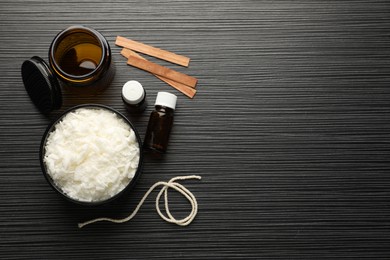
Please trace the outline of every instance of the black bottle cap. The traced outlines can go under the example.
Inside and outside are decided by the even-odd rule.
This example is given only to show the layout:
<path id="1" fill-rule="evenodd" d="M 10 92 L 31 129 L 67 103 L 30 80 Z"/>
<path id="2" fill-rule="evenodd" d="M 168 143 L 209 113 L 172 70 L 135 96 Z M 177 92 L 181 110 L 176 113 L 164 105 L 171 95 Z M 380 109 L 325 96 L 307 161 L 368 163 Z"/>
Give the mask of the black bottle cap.
<path id="1" fill-rule="evenodd" d="M 34 104 L 42 113 L 48 113 L 53 110 L 61 108 L 62 102 L 62 98 L 61 89 L 58 81 L 48 66 L 42 58 L 35 56 L 30 59 L 23 62 L 21 70 L 24 84 L 25 88 Z"/>

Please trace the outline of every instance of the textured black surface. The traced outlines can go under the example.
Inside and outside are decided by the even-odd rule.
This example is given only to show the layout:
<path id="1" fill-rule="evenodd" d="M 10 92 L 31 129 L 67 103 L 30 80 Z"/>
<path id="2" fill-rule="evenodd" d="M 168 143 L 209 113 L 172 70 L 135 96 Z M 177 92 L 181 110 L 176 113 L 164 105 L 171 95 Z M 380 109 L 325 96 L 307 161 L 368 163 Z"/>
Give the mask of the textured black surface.
<path id="1" fill-rule="evenodd" d="M 350 258 L 390 259 L 390 129 L 390 3 L 386 1 L 159 1 L 11 1 L 0 2 L 0 258 L 11 259 L 304 259 Z M 139 117 L 130 117 L 143 137 L 157 91 L 169 91 L 179 96 L 176 117 L 168 153 L 163 160 L 146 159 L 144 171 L 136 188 L 124 198 L 109 206 L 89 209 L 67 203 L 51 190 L 41 173 L 38 157 L 40 141 L 46 127 L 61 111 L 77 104 L 91 102 L 105 104 L 126 113 L 120 97 L 120 90 L 123 83 L 131 79 L 138 80 L 146 87 L 149 103 L 147 111 Z M 101 95 L 91 96 L 65 92 L 63 109 L 47 117 L 39 113 L 24 90 L 20 72 L 21 63 L 35 54 L 47 59 L 47 52 L 52 39 L 61 30 L 73 24 L 83 24 L 99 30 L 111 43 L 117 71 L 113 84 Z M 198 197 L 199 213 L 193 224 L 184 228 L 163 222 L 154 211 L 154 200 L 150 198 L 134 220 L 122 225 L 99 223 L 78 231 L 76 223 L 98 216 L 124 217 L 133 209 L 145 191 L 156 181 L 187 174 L 199 174 L 204 178 L 200 181 L 189 181 L 185 184 Z M 154 61 L 198 78 L 198 94 L 191 100 L 149 74 L 126 65 L 113 42 L 118 34 L 191 57 L 190 68 L 183 68 L 150 58 Z M 173 195 L 174 213 L 184 217 L 188 206 L 182 198 Z"/>

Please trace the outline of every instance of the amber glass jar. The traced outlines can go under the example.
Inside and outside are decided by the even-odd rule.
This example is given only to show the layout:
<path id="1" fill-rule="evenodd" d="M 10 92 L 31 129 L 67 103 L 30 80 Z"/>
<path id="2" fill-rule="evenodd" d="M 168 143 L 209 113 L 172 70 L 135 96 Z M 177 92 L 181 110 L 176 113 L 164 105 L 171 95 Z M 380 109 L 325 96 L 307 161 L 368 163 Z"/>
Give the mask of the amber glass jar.
<path id="1" fill-rule="evenodd" d="M 115 74 L 115 70 L 111 52 L 108 42 L 98 31 L 82 26 L 71 26 L 58 34 L 52 42 L 49 51 L 49 59 L 50 65 L 56 75 L 66 86 L 79 87 L 89 86 L 98 89 L 102 89 L 108 86 L 111 82 Z"/>

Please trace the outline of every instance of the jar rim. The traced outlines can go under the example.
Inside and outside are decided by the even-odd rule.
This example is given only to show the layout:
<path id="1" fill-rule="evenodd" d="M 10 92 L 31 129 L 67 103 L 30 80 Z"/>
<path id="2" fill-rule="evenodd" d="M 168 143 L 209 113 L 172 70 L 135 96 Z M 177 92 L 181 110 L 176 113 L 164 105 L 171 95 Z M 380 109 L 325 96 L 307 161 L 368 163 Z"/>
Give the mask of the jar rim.
<path id="1" fill-rule="evenodd" d="M 93 29 L 80 25 L 76 25 L 67 28 L 59 33 L 53 40 L 50 47 L 49 52 L 49 59 L 51 66 L 56 73 L 62 78 L 68 80 L 81 82 L 85 81 L 89 79 L 93 76 L 99 73 L 103 68 L 106 57 L 110 57 L 110 50 L 107 42 L 103 35 L 97 31 Z M 63 39 L 70 35 L 75 33 L 85 33 L 91 36 L 96 39 L 102 51 L 101 57 L 99 63 L 94 70 L 86 74 L 80 75 L 74 75 L 66 72 L 60 67 L 55 58 L 55 52 L 56 48 Z"/>

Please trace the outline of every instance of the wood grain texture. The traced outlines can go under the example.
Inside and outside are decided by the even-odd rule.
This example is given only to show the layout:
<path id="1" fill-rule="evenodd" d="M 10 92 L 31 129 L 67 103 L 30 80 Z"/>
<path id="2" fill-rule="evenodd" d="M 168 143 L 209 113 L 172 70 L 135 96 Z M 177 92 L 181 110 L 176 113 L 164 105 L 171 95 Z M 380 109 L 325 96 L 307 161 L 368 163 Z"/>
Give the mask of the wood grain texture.
<path id="1" fill-rule="evenodd" d="M 390 101 L 390 2 L 382 0 L 324 1 L 201 0 L 103 1 L 37 1 L 5 0 L 0 3 L 0 157 L 0 258 L 9 259 L 345 259 L 390 259 L 390 254 Z M 84 208 L 67 203 L 51 190 L 41 173 L 38 158 L 40 140 L 48 124 L 65 109 L 80 103 L 99 103 L 108 105 L 128 115 L 143 137 L 145 133 L 148 117 L 158 91 L 169 91 L 178 95 L 178 104 L 168 153 L 161 161 L 146 157 L 143 173 L 135 189 L 113 204 L 96 208 Z M 50 42 L 59 31 L 73 24 L 83 24 L 99 30 L 110 42 L 116 66 L 116 75 L 113 83 L 104 93 L 97 95 L 81 95 L 64 90 L 64 108 L 46 117 L 39 113 L 28 99 L 20 75 L 20 66 L 25 59 L 37 54 L 46 60 Z M 189 181 L 184 184 L 198 197 L 199 214 L 190 226 L 184 228 L 162 222 L 154 211 L 153 199 L 149 200 L 132 221 L 121 226 L 103 222 L 78 231 L 76 223 L 99 216 L 124 217 L 133 209 L 146 190 L 157 181 L 185 174 L 202 175 L 202 181 Z M 161 65 L 192 75 L 199 79 L 196 98 L 190 100 L 146 72 L 127 66 L 114 43 L 118 34 L 190 57 L 192 66 L 181 69 L 166 62 Z M 132 79 L 140 81 L 146 89 L 149 106 L 144 114 L 135 117 L 127 113 L 120 98 L 121 85 Z M 188 207 L 185 200 L 172 193 L 173 213 L 180 217 L 186 215 Z"/>

